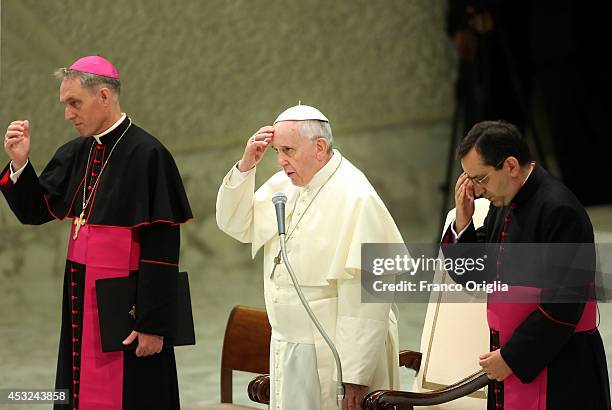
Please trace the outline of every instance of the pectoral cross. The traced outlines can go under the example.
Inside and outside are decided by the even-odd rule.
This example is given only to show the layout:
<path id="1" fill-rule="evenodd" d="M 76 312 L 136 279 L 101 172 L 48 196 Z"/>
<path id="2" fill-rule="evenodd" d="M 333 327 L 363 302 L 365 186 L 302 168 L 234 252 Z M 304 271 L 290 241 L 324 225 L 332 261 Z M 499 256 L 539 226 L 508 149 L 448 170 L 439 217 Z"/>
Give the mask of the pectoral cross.
<path id="1" fill-rule="evenodd" d="M 75 227 L 74 231 L 73 240 L 76 240 L 78 236 L 79 231 L 82 226 L 85 225 L 86 221 L 84 218 L 84 211 L 82 211 L 79 217 L 80 218 L 75 219 L 74 222 Z"/>
<path id="2" fill-rule="evenodd" d="M 136 310 L 135 305 L 133 305 L 128 313 L 133 319 L 136 319 Z"/>

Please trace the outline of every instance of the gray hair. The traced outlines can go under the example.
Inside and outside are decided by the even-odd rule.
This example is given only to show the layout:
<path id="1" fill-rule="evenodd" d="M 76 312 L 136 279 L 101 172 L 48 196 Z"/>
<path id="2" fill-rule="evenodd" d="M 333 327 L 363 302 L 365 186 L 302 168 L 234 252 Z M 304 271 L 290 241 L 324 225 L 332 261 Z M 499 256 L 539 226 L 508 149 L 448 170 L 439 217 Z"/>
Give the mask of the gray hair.
<path id="1" fill-rule="evenodd" d="M 91 90 L 100 85 L 106 86 L 118 97 L 120 93 L 120 83 L 119 79 L 112 78 L 70 69 L 68 68 L 59 68 L 54 72 L 54 76 L 59 80 L 79 78 L 80 83 L 83 87 Z"/>
<path id="2" fill-rule="evenodd" d="M 331 128 L 329 122 L 317 120 L 305 120 L 300 122 L 298 130 L 301 136 L 307 138 L 312 142 L 318 138 L 326 138 L 328 145 L 328 152 L 331 152 L 333 147 L 333 136 Z"/>

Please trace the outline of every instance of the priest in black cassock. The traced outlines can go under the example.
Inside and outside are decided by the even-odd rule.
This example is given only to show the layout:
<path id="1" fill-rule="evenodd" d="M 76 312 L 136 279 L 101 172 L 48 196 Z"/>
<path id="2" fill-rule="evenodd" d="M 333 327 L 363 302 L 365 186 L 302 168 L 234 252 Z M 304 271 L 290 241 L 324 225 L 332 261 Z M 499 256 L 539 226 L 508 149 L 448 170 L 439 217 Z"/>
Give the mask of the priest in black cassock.
<path id="1" fill-rule="evenodd" d="M 610 392 L 604 348 L 598 329 L 596 300 L 587 288 L 594 278 L 592 269 L 576 269 L 569 271 L 573 276 L 553 275 L 549 273 L 567 269 L 564 259 L 571 260 L 565 251 L 554 254 L 563 262 L 545 260 L 552 257 L 541 250 L 560 249 L 573 250 L 582 247 L 593 249 L 594 237 L 592 225 L 586 212 L 572 192 L 540 166 L 532 162 L 528 146 L 515 126 L 502 121 L 483 121 L 473 126 L 457 149 L 463 170 L 455 186 L 456 219 L 449 227 L 442 240 L 446 256 L 477 245 L 453 245 L 479 243 L 494 244 L 496 257 L 488 259 L 483 279 L 509 284 L 508 296 L 502 296 L 500 290 L 488 295 L 487 314 L 490 330 L 490 352 L 480 356 L 479 363 L 489 377 L 488 410 L 517 410 L 610 409 Z M 483 196 L 492 202 L 483 226 L 476 231 L 472 222 L 474 198 Z M 550 295 L 562 295 L 580 289 L 572 299 L 549 299 Z M 448 272 L 458 282 L 465 282 L 471 277 Z M 516 250 L 511 258 L 508 252 L 529 243 L 517 256 Z M 583 266 L 594 268 L 594 262 L 587 251 L 588 263 Z M 528 268 L 511 270 L 518 264 Z M 552 283 L 555 279 L 572 283 Z"/>
<path id="2" fill-rule="evenodd" d="M 22 223 L 35 225 L 67 218 L 72 222 L 64 277 L 62 321 L 56 381 L 56 389 L 69 389 L 70 405 L 55 404 L 55 409 L 104 410 L 135 409 L 179 409 L 179 395 L 174 350 L 163 343 L 173 332 L 180 240 L 179 225 L 193 218 L 178 169 L 171 155 L 159 141 L 138 126 L 119 108 L 119 73 L 109 61 L 99 56 L 89 56 L 78 60 L 69 68 L 57 69 L 56 76 L 61 80 L 60 100 L 65 106 L 65 119 L 73 123 L 80 136 L 61 146 L 38 177 L 28 157 L 30 149 L 29 120 L 11 122 L 5 135 L 4 146 L 11 161 L 0 175 L 0 188 L 13 212 Z M 136 325 L 124 342 L 138 344 L 135 350 L 103 352 L 101 348 L 95 287 L 96 279 L 129 276 L 137 276 Z"/>

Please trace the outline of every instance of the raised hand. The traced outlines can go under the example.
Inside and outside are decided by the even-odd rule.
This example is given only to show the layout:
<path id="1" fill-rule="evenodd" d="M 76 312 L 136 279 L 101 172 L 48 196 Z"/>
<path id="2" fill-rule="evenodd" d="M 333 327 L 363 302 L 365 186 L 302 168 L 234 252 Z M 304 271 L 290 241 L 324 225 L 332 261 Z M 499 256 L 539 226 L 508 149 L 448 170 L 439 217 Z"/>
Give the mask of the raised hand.
<path id="1" fill-rule="evenodd" d="M 243 156 L 237 166 L 241 172 L 245 172 L 256 166 L 261 160 L 272 139 L 274 131 L 274 126 L 265 126 L 261 128 L 251 137 L 247 141 Z"/>
<path id="2" fill-rule="evenodd" d="M 458 179 L 455 188 L 455 199 L 456 215 L 455 228 L 457 233 L 461 232 L 471 221 L 475 211 L 474 196 L 474 187 L 472 182 L 466 173 L 462 173 Z"/>
<path id="3" fill-rule="evenodd" d="M 23 167 L 27 161 L 30 149 L 30 145 L 29 120 L 18 120 L 12 122 L 8 127 L 5 135 L 4 144 L 5 150 L 12 162 L 13 170 L 17 170 Z"/>

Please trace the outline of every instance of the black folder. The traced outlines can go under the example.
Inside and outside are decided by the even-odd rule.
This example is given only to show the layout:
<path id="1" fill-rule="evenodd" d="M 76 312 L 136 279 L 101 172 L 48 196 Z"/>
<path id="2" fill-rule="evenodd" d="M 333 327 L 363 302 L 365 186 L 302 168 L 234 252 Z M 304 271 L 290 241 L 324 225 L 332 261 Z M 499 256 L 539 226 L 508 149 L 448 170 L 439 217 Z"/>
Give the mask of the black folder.
<path id="1" fill-rule="evenodd" d="M 137 341 L 127 346 L 122 344 L 123 340 L 133 331 L 137 312 L 136 302 L 137 276 L 129 276 L 117 278 L 101 279 L 96 280 L 96 291 L 102 348 L 104 352 L 118 351 L 136 349 Z M 195 345 L 195 336 L 187 272 L 179 272 L 177 286 L 177 304 L 174 334 L 164 338 L 164 346 Z"/>

